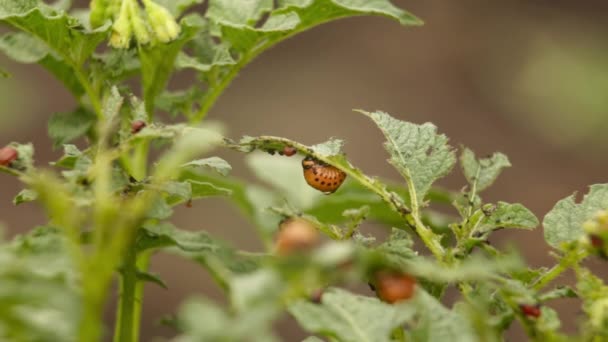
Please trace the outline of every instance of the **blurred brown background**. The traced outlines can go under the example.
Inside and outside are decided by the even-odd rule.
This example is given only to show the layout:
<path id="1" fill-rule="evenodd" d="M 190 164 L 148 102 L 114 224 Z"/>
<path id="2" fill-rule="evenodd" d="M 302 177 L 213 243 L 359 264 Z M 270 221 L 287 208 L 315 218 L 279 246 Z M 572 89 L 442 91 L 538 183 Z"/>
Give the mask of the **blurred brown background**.
<path id="1" fill-rule="evenodd" d="M 283 43 L 266 53 L 244 70 L 210 113 L 210 118 L 225 122 L 230 136 L 269 134 L 288 137 L 313 144 L 334 136 L 347 140 L 346 150 L 352 162 L 371 174 L 400 179 L 385 161 L 381 135 L 365 117 L 352 112 L 351 108 L 380 109 L 400 118 L 419 123 L 431 121 L 450 137 L 453 145 L 467 144 L 481 156 L 499 150 L 509 156 L 513 165 L 484 196 L 487 201 L 521 202 L 542 218 L 555 202 L 575 191 L 586 192 L 586 185 L 608 181 L 608 56 L 608 1 L 492 1 L 472 0 L 450 1 L 393 1 L 425 20 L 425 27 L 406 29 L 387 19 L 374 17 L 347 19 L 319 27 Z M 58 82 L 37 65 L 17 65 L 0 55 L 0 65 L 13 74 L 12 79 L 0 79 L 0 145 L 13 141 L 34 141 L 38 165 L 44 165 L 59 155 L 51 146 L 46 134 L 46 122 L 52 113 L 70 110 L 75 102 Z M 172 257 L 158 256 L 153 260 L 152 271 L 160 273 L 171 289 L 166 291 L 152 285 L 146 288 L 142 334 L 142 341 L 151 340 L 153 336 L 171 336 L 171 331 L 154 323 L 164 314 L 173 312 L 185 296 L 200 293 L 220 299 L 220 291 L 199 266 Z M 242 247 L 254 248 L 259 245 L 251 228 L 233 207 L 223 200 L 206 200 L 195 203 L 195 210 L 178 209 L 173 222 L 186 229 L 205 229 Z M 39 208 L 30 204 L 14 207 L 11 200 L 21 187 L 12 177 L 0 175 L 0 218 L 10 236 L 46 222 Z M 553 262 L 542 236 L 542 228 L 532 232 L 501 232 L 492 239 L 502 245 L 516 245 L 532 266 L 549 265 Z M 575 331 L 578 311 L 576 300 L 563 300 L 555 303 L 566 331 Z M 284 341 L 299 341 L 305 335 L 285 319 L 279 325 Z M 239 154 L 223 153 L 224 157 L 234 166 L 234 175 L 251 178 Z M 440 183 L 458 190 L 465 182 L 458 171 Z M 600 262 L 591 260 L 590 265 L 605 277 L 608 273 Z M 521 332 L 515 327 L 510 333 L 510 340 L 522 340 Z M 112 318 L 114 308 L 108 308 L 108 321 Z M 559 280 L 568 283 L 566 275 Z"/>

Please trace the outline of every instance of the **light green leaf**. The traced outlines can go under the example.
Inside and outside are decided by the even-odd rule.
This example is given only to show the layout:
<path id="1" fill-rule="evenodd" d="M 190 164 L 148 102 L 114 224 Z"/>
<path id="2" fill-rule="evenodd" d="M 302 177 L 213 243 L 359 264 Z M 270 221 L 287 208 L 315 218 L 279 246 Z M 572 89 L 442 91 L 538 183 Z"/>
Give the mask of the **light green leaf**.
<path id="1" fill-rule="evenodd" d="M 13 203 L 16 205 L 23 204 L 21 203 L 31 202 L 37 199 L 38 195 L 36 192 L 30 189 L 24 189 L 17 194 L 13 200 Z"/>
<path id="2" fill-rule="evenodd" d="M 448 174 L 455 162 L 455 153 L 447 143 L 448 139 L 444 134 L 437 134 L 437 129 L 431 122 L 420 125 L 398 120 L 383 112 L 371 113 L 360 111 L 375 122 L 384 134 L 387 139 L 385 147 L 391 156 L 390 162 L 402 175 L 408 183 L 410 194 L 414 195 L 418 203 L 424 203 L 424 198 L 434 181 Z"/>
<path id="3" fill-rule="evenodd" d="M 563 243 L 578 240 L 584 233 L 582 228 L 582 224 L 593 217 L 597 212 L 608 208 L 608 184 L 596 184 L 591 186 L 588 194 L 586 194 L 580 204 L 575 203 L 575 198 L 574 194 L 559 201 L 549 213 L 544 218 L 543 223 L 545 240 L 555 248 L 559 248 Z"/>
<path id="4" fill-rule="evenodd" d="M 390 305 L 382 302 L 375 298 L 356 295 L 340 289 L 333 288 L 324 292 L 322 299 L 322 304 L 316 304 L 305 301 L 299 301 L 294 303 L 289 307 L 289 311 L 306 331 L 333 337 L 345 342 L 389 342 L 391 331 L 396 327 L 413 318 L 415 311 L 411 306 L 400 305 Z"/>
<path id="5" fill-rule="evenodd" d="M 173 210 L 164 198 L 160 197 L 156 197 L 151 204 L 147 212 L 146 217 L 152 219 L 163 220 L 168 218 L 172 216 Z"/>
<path id="6" fill-rule="evenodd" d="M 80 107 L 73 111 L 68 113 L 59 113 L 52 116 L 48 123 L 48 133 L 53 142 L 54 146 L 57 147 L 74 140 L 88 133 L 95 123 L 96 121 L 96 115 L 85 109 Z"/>
<path id="7" fill-rule="evenodd" d="M 176 17 L 180 16 L 182 14 L 191 7 L 203 3 L 203 0 L 155 0 L 155 2 L 161 5 L 166 8 Z"/>
<path id="8" fill-rule="evenodd" d="M 221 158 L 213 156 L 215 157 L 212 157 L 191 161 L 182 165 L 182 167 L 206 168 L 214 171 L 224 176 L 228 175 L 232 168 L 228 162 Z"/>
<path id="9" fill-rule="evenodd" d="M 468 342 L 478 342 L 471 324 L 464 316 L 449 310 L 445 307 L 433 297 L 421 289 L 417 287 L 415 297 L 409 302 L 407 302 L 403 305 L 415 307 L 419 318 L 411 332 L 411 335 L 414 341 L 445 341 Z"/>
<path id="10" fill-rule="evenodd" d="M 413 249 L 413 240 L 406 231 L 395 228 L 392 228 L 391 234 L 388 240 L 382 244 L 378 246 L 375 250 L 380 253 L 391 262 L 398 264 L 403 261 L 407 261 L 417 257 L 419 255 Z"/>
<path id="11" fill-rule="evenodd" d="M 534 229 L 539 225 L 539 221 L 533 213 L 522 205 L 517 203 L 515 204 L 511 204 L 503 202 L 499 202 L 495 205 L 489 204 L 484 205 L 483 208 L 474 213 L 471 219 L 471 224 L 476 226 L 472 233 L 484 234 L 496 229 L 505 228 Z"/>
<path id="12" fill-rule="evenodd" d="M 237 0 L 218 0 L 210 2 L 207 16 L 218 23 L 234 26 L 249 25 L 253 26 L 263 15 L 273 9 L 273 0 L 254 0 L 245 2 Z"/>
<path id="13" fill-rule="evenodd" d="M 209 182 L 200 182 L 192 180 L 189 180 L 192 190 L 192 199 L 202 198 L 206 197 L 215 196 L 229 196 L 233 193 L 230 189 L 221 187 Z"/>
<path id="14" fill-rule="evenodd" d="M 153 175 L 154 178 L 160 181 L 165 180 L 171 180 L 177 178 L 182 171 L 181 165 L 209 151 L 218 145 L 222 140 L 221 135 L 211 129 L 187 127 L 178 128 L 177 137 L 171 149 L 167 151 L 156 165 Z M 139 133 L 143 133 L 148 130 L 145 129 Z M 175 134 L 177 132 L 167 132 Z"/>
<path id="15" fill-rule="evenodd" d="M 341 170 L 347 174 L 349 178 L 354 180 L 359 183 L 362 187 L 367 189 L 381 198 L 389 207 L 402 216 L 407 215 L 410 211 L 405 205 L 400 194 L 389 189 L 386 184 L 377 179 L 366 175 L 359 169 L 350 164 L 343 154 L 334 154 L 340 150 L 341 142 L 333 139 L 326 143 L 313 146 L 307 146 L 285 138 L 266 136 L 255 137 L 245 136 L 237 143 L 229 140 L 225 140 L 226 146 L 233 149 L 244 152 L 250 152 L 258 149 L 262 151 L 281 151 L 285 146 L 295 148 L 298 152 L 320 160 Z M 342 190 L 339 190 L 330 197 L 336 196 Z M 315 149 L 321 152 L 316 153 Z M 345 186 L 349 181 L 347 180 Z"/>
<path id="16" fill-rule="evenodd" d="M 82 306 L 76 268 L 67 252 L 69 243 L 61 233 L 51 227 L 38 227 L 26 235 L 17 236 L 12 242 L 0 244 L 0 281 L 2 285 L 0 291 L 0 341 L 76 341 L 77 331 Z"/>
<path id="17" fill-rule="evenodd" d="M 4 52 L 7 56 L 16 61 L 24 64 L 37 63 L 49 54 L 49 49 L 45 43 L 38 39 L 24 32 L 17 32 L 13 33 L 6 33 L 0 37 L 0 51 Z"/>
<path id="18" fill-rule="evenodd" d="M 64 147 L 64 154 L 60 159 L 55 162 L 51 162 L 51 166 L 52 165 L 68 169 L 73 169 L 80 158 L 84 156 L 82 152 L 78 148 L 77 146 L 70 144 L 66 144 L 62 147 Z"/>
<path id="19" fill-rule="evenodd" d="M 480 192 L 492 185 L 503 169 L 511 166 L 511 165 L 506 155 L 498 152 L 487 158 L 477 159 L 473 151 L 467 148 L 464 148 L 460 159 L 461 166 L 464 174 L 467 180 L 476 191 Z"/>
<path id="20" fill-rule="evenodd" d="M 170 196 L 174 196 L 179 198 L 183 200 L 188 200 L 192 198 L 192 188 L 190 183 L 188 182 L 169 181 L 159 185 L 157 189 L 169 195 Z"/>
<path id="21" fill-rule="evenodd" d="M 178 327 L 185 333 L 174 340 L 178 342 L 219 341 L 245 341 L 250 340 L 253 335 L 256 341 L 263 342 L 276 342 L 280 341 L 272 334 L 272 321 L 278 317 L 278 311 L 272 308 L 264 307 L 254 308 L 245 314 L 239 315 L 231 315 L 226 312 L 216 304 L 201 298 L 191 298 L 180 309 L 178 316 Z"/>
<path id="22" fill-rule="evenodd" d="M 541 294 L 538 297 L 539 302 L 543 302 L 556 299 L 565 298 L 577 298 L 578 296 L 576 292 L 572 288 L 568 286 L 559 286 L 556 288 Z"/>
<path id="23" fill-rule="evenodd" d="M 309 208 L 323 195 L 308 185 L 303 178 L 302 167 L 299 159 L 289 158 L 258 153 L 254 153 L 246 157 L 246 162 L 248 166 L 258 178 L 273 186 L 284 198 L 297 207 L 303 209 Z"/>
<path id="24" fill-rule="evenodd" d="M 18 156 L 16 160 L 11 163 L 11 168 L 23 171 L 32 169 L 34 166 L 34 148 L 32 143 L 21 144 L 13 142 L 8 145 L 17 150 Z"/>
<path id="25" fill-rule="evenodd" d="M 268 269 L 261 269 L 251 273 L 235 276 L 230 282 L 230 297 L 232 305 L 237 312 L 245 313 L 250 309 L 259 306 L 272 305 L 278 298 L 284 285 L 279 276 L 274 270 Z"/>
<path id="26" fill-rule="evenodd" d="M 325 16 L 333 15 L 337 17 L 341 16 L 362 15 L 382 15 L 397 20 L 403 25 L 421 25 L 422 21 L 409 13 L 394 6 L 387 0 L 374 1 L 356 0 L 279 0 L 279 5 L 286 8 L 293 7 L 300 16 L 309 20 L 313 19 L 319 19 Z M 324 10 L 331 13 L 323 13 Z M 302 21 L 306 24 L 306 19 Z"/>
<path id="27" fill-rule="evenodd" d="M 306 338 L 301 342 L 324 342 L 323 340 L 315 336 L 310 336 Z"/>

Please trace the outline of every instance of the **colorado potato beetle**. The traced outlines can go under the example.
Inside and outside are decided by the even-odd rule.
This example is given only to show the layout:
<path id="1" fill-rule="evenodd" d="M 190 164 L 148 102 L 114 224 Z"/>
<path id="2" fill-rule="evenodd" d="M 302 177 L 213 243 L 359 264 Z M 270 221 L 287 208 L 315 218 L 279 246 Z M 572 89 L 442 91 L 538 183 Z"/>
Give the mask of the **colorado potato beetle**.
<path id="1" fill-rule="evenodd" d="M 15 160 L 18 158 L 18 153 L 16 149 L 12 147 L 8 146 L 5 147 L 0 149 L 0 165 L 4 166 L 8 166 L 9 165 Z"/>
<path id="2" fill-rule="evenodd" d="M 292 156 L 296 154 L 297 152 L 297 151 L 294 147 L 286 146 L 283 149 L 282 153 L 286 156 Z"/>
<path id="3" fill-rule="evenodd" d="M 416 279 L 410 275 L 398 272 L 392 272 L 384 271 L 377 274 L 375 278 L 375 286 L 372 286 L 381 300 L 388 303 L 394 303 L 411 298 L 413 296 L 416 284 Z"/>
<path id="4" fill-rule="evenodd" d="M 540 305 L 536 304 L 537 305 L 529 304 L 520 304 L 519 306 L 521 311 L 525 316 L 533 318 L 537 318 L 541 316 L 541 309 Z"/>
<path id="5" fill-rule="evenodd" d="M 293 253 L 304 252 L 313 248 L 319 242 L 319 234 L 314 226 L 308 221 L 304 219 L 295 217 L 297 218 L 288 218 L 280 223 L 275 245 L 277 254 L 282 255 L 288 255 Z"/>
<path id="6" fill-rule="evenodd" d="M 346 173 L 334 167 L 316 159 L 310 156 L 308 156 L 302 160 L 303 171 L 306 182 L 312 187 L 327 194 L 335 192 L 342 184 L 346 178 Z"/>
<path id="7" fill-rule="evenodd" d="M 140 120 L 135 120 L 137 121 L 133 121 L 131 125 L 131 133 L 134 134 L 138 133 L 139 132 L 144 128 L 146 127 L 146 123 L 144 121 Z"/>

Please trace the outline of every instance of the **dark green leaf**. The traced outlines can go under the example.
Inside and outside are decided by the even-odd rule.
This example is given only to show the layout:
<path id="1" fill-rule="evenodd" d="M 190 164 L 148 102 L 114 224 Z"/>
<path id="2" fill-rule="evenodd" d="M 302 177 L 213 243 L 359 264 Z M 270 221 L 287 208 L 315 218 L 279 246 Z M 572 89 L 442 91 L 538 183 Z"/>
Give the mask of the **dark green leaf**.
<path id="1" fill-rule="evenodd" d="M 94 114 L 83 108 L 79 108 L 69 113 L 59 113 L 52 116 L 48 123 L 48 131 L 49 135 L 53 141 L 55 147 L 57 147 L 74 140 L 86 134 L 92 128 L 96 121 L 96 117 Z"/>
<path id="2" fill-rule="evenodd" d="M 169 289 L 168 288 L 166 284 L 159 276 L 159 275 L 147 272 L 139 271 L 137 271 L 136 274 L 137 278 L 139 281 L 150 282 L 155 284 L 165 289 Z"/>
<path id="3" fill-rule="evenodd" d="M 498 202 L 496 205 L 488 204 L 473 214 L 470 224 L 475 225 L 475 229 L 473 230 L 473 234 L 484 234 L 496 229 L 505 228 L 534 229 L 539 225 L 539 222 L 535 215 L 521 204 L 511 204 L 503 202 Z"/>
<path id="4" fill-rule="evenodd" d="M 107 36 L 109 25 L 103 26 L 93 31 L 88 31 L 80 25 L 79 21 L 62 11 L 58 11 L 44 4 L 34 0 L 13 1 L 5 0 L 0 3 L 0 21 L 4 21 L 13 26 L 36 37 L 41 40 L 70 65 L 79 68 L 92 53 L 95 49 Z"/>
<path id="5" fill-rule="evenodd" d="M 175 60 L 179 52 L 186 42 L 194 36 L 196 29 L 189 26 L 183 26 L 181 36 L 172 42 L 148 47 L 142 45 L 139 49 L 139 54 L 141 66 L 143 94 L 146 110 L 150 116 L 154 111 L 156 98 L 164 89 L 173 69 Z"/>

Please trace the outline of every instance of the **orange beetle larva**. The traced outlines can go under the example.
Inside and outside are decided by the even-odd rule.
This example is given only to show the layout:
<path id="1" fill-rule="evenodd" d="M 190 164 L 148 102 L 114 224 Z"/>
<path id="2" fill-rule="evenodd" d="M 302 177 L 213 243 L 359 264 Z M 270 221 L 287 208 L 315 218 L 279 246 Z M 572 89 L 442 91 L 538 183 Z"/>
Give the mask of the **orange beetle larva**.
<path id="1" fill-rule="evenodd" d="M 310 156 L 308 156 L 302 160 L 303 171 L 306 182 L 312 187 L 327 194 L 333 193 L 339 188 L 346 178 L 346 173 L 334 167 L 316 159 Z"/>

